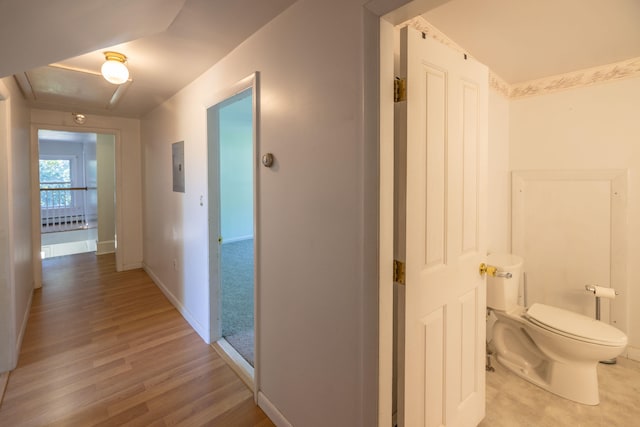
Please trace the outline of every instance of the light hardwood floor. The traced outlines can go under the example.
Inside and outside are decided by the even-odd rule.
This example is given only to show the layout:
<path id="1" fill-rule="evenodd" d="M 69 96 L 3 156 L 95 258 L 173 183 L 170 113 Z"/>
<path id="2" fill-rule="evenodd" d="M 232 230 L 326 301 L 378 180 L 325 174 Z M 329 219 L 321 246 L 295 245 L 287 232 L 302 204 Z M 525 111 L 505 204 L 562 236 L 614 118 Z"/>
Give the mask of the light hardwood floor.
<path id="1" fill-rule="evenodd" d="M 487 372 L 487 400 L 486 417 L 479 427 L 623 427 L 640 426 L 640 363 L 624 358 L 618 358 L 618 363 L 614 365 L 598 365 L 600 404 L 596 406 L 581 405 L 554 395 L 522 379 L 509 371 L 494 360 L 491 361 L 496 372 Z"/>
<path id="2" fill-rule="evenodd" d="M 200 426 L 270 426 L 274 425 L 254 403 L 252 393 L 210 346 L 206 345 L 168 301 L 142 269 L 116 273 L 114 256 L 108 255 L 80 254 L 44 260 L 44 287 L 35 293 L 17 368 L 11 373 L 0 411 L 0 426 Z"/>

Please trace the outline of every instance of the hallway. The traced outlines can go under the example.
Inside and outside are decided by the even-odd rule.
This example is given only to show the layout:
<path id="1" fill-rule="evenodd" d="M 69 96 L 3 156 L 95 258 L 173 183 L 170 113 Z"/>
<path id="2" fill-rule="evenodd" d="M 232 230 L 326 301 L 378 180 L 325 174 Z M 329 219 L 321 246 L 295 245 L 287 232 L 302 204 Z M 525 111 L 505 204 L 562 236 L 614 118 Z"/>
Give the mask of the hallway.
<path id="1" fill-rule="evenodd" d="M 167 425 L 250 426 L 274 426 L 253 401 L 253 395 L 210 346 L 206 345 L 168 301 L 142 269 L 115 273 L 115 257 L 111 255 L 96 256 L 89 253 L 48 259 L 43 262 L 43 288 L 35 292 L 18 365 L 10 376 L 0 411 L 0 426 L 95 426 L 163 426 Z"/>

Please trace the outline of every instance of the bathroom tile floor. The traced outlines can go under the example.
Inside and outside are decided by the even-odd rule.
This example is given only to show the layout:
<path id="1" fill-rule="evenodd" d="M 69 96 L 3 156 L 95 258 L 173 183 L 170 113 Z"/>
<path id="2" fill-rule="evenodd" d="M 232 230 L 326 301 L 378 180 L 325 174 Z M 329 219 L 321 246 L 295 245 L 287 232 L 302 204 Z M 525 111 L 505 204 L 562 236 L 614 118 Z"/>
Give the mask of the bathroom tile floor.
<path id="1" fill-rule="evenodd" d="M 509 371 L 493 359 L 491 363 L 496 372 L 487 372 L 486 381 L 486 394 L 487 400 L 486 417 L 478 426 L 483 427 L 558 427 L 562 426 L 581 427 L 623 427 L 640 425 L 640 363 L 619 356 L 617 365 L 598 364 L 598 373 L 600 392 L 600 404 L 596 406 L 582 405 L 554 395 L 522 379 Z"/>

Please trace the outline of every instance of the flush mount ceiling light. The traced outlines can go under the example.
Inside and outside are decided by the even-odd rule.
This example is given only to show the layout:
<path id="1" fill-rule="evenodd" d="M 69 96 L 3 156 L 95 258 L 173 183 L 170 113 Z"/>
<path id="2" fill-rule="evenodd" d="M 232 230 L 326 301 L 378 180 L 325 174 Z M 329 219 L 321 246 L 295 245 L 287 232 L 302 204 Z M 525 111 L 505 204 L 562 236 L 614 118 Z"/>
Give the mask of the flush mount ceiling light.
<path id="1" fill-rule="evenodd" d="M 101 68 L 101 73 L 107 81 L 113 84 L 123 84 L 128 80 L 129 72 L 125 64 L 127 60 L 125 55 L 115 52 L 108 51 L 104 53 L 106 61 Z"/>
<path id="2" fill-rule="evenodd" d="M 73 119 L 75 123 L 80 124 L 84 124 L 86 120 L 86 116 L 84 114 L 80 113 L 72 113 Z"/>

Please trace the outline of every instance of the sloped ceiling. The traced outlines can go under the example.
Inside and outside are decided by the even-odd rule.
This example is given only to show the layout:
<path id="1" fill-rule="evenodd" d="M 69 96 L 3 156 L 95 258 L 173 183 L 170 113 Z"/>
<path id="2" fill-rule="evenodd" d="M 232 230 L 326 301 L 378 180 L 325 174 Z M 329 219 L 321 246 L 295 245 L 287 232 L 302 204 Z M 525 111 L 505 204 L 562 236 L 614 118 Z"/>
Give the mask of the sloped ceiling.
<path id="1" fill-rule="evenodd" d="M 0 59 L 0 78 L 37 67 L 52 63 L 109 46 L 165 31 L 183 7 L 185 0 L 109 0 L 84 0 L 80 1 L 64 0 L 0 0 Z"/>
<path id="2" fill-rule="evenodd" d="M 174 94 L 217 62 L 248 37 L 291 5 L 296 0 L 185 0 L 109 0 L 89 0 L 73 3 L 66 0 L 0 0 L 0 21 L 14 22 L 8 29 L 0 25 L 0 78 L 14 73 L 31 107 L 130 117 L 141 117 Z M 113 50 L 127 55 L 131 81 L 120 87 L 104 82 L 99 73 L 106 50 Z"/>
<path id="3" fill-rule="evenodd" d="M 476 58 L 487 65 L 504 80 L 512 84 L 613 63 L 640 56 L 640 0 L 538 0 L 534 1 L 514 0 L 452 0 L 421 15 L 428 21 Z"/>

